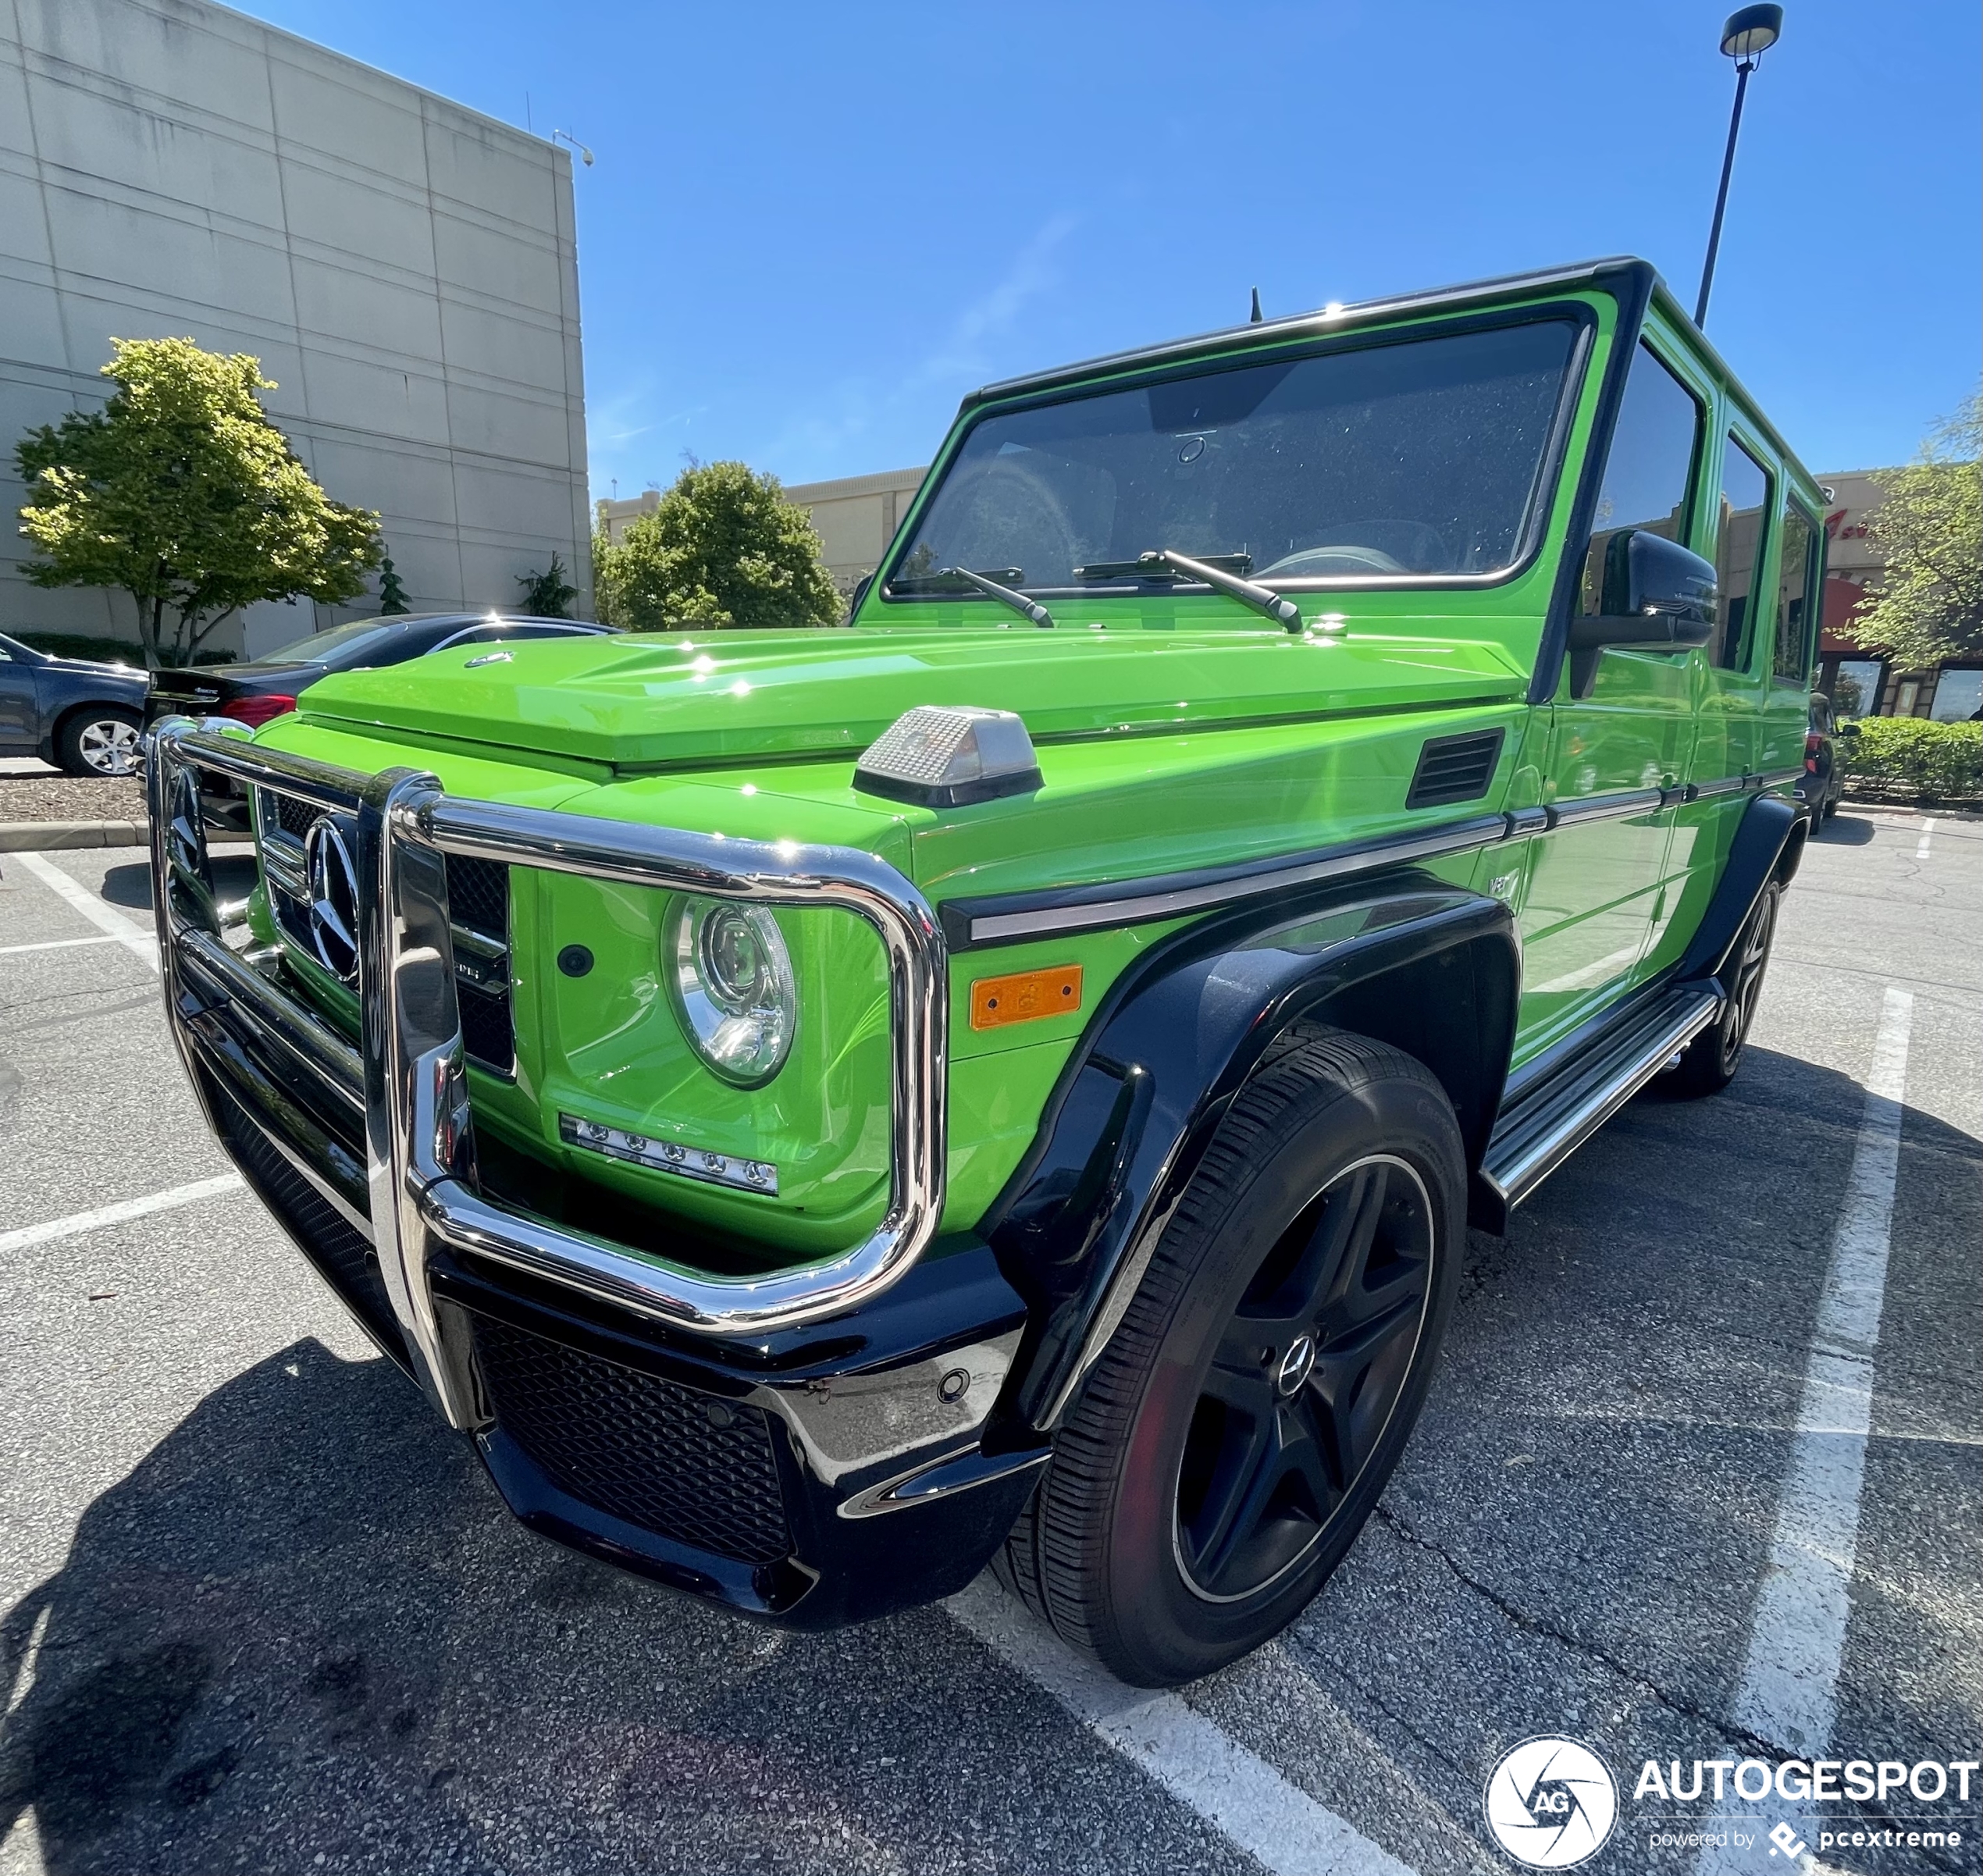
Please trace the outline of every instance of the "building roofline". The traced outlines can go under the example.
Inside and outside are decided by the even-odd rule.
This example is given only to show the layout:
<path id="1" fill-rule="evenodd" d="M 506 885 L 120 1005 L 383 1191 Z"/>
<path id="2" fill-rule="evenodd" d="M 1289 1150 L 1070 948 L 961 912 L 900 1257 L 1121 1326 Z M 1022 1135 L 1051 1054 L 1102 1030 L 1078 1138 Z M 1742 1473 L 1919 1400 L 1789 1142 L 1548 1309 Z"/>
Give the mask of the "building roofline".
<path id="1" fill-rule="evenodd" d="M 302 48 L 311 54 L 401 87 L 475 122 L 549 154 L 554 169 L 561 163 L 568 172 L 571 167 L 570 153 L 533 130 L 519 126 L 396 73 L 218 0 L 171 0 L 173 6 L 216 12 L 269 38 Z M 158 0 L 137 0 L 162 18 L 171 16 L 171 6 L 158 5 Z"/>

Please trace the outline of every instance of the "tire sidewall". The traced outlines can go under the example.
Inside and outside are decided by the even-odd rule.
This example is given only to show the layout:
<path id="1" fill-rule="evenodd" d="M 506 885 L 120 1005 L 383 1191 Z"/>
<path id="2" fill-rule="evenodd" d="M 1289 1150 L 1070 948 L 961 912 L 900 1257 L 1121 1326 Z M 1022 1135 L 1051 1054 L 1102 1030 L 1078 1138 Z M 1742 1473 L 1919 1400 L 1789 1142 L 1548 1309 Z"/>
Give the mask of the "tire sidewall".
<path id="1" fill-rule="evenodd" d="M 1739 973 L 1760 921 L 1768 922 L 1764 952 L 1756 965 L 1755 980 L 1748 998 L 1738 1006 L 1738 999 L 1732 995 L 1716 1032 L 1716 1070 L 1718 1082 L 1725 1086 L 1739 1070 L 1773 950 L 1775 926 L 1780 909 L 1781 885 L 1773 878 L 1766 884 L 1748 920 L 1745 921 L 1736 949 L 1736 970 Z"/>
<path id="2" fill-rule="evenodd" d="M 1259 1644 L 1305 1607 L 1348 1550 L 1376 1504 L 1421 1410 L 1453 1302 L 1464 1248 L 1465 1169 L 1457 1124 L 1443 1096 L 1415 1080 L 1375 1080 L 1351 1088 L 1318 1083 L 1315 1098 L 1297 1102 L 1273 1151 L 1249 1175 L 1209 1233 L 1162 1334 L 1114 1478 L 1105 1567 L 1111 1604 L 1135 1613 L 1137 1634 L 1120 1637 L 1147 1684 L 1173 1684 L 1205 1675 Z M 1419 1338 L 1403 1390 L 1369 1459 L 1315 1548 L 1294 1568 L 1251 1596 L 1215 1603 L 1195 1593 L 1182 1574 L 1175 1542 L 1176 1492 L 1186 1436 L 1216 1344 L 1268 1248 L 1317 1192 L 1358 1162 L 1381 1155 L 1405 1161 L 1422 1180 L 1434 1210 L 1433 1258 Z"/>

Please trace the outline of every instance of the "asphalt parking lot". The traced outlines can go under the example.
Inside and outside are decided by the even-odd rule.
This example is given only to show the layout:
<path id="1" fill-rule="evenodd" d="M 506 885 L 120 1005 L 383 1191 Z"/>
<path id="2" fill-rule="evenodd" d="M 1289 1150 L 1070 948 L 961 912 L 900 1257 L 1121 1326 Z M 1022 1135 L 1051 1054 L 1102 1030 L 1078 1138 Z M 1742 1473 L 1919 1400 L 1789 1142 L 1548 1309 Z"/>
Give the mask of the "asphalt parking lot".
<path id="1" fill-rule="evenodd" d="M 1177 1697 L 1135 1697 L 1077 1667 L 984 1582 L 949 1606 L 825 1637 L 767 1630 L 564 1554 L 511 1523 L 474 1460 L 363 1339 L 251 1196 L 228 1187 L 134 1216 L 129 1205 L 226 1174 L 167 1045 L 147 939 L 144 868 L 130 852 L 0 856 L 0 1876 L 90 1871 L 853 1872 L 1505 1871 L 1483 1824 L 1483 1781 L 1509 1746 L 1540 1732 L 1586 1741 L 1621 1778 L 1619 1821 L 1592 1871 L 1725 1867 L 1654 1833 L 1715 1810 L 1634 1799 L 1641 1764 L 1821 1753 L 1904 1763 L 1983 1758 L 1983 822 L 1849 809 L 1813 845 L 1787 907 L 1750 1059 L 1734 1088 L 1704 1103 L 1642 1096 L 1540 1193 L 1503 1241 L 1477 1235 L 1441 1380 L 1379 1516 L 1324 1595 L 1277 1644 Z M 1865 1872 L 1978 1870 L 1978 1805 L 1924 1805 L 1904 1794 L 1835 1811 L 1882 1828 L 1930 1811 L 1962 1830 L 1960 1849 L 1827 1851 L 1826 1866 Z M 1813 1411 L 1814 1389 L 1852 1394 L 1839 1426 Z M 1783 1868 L 1765 1839 L 1727 1867 Z"/>

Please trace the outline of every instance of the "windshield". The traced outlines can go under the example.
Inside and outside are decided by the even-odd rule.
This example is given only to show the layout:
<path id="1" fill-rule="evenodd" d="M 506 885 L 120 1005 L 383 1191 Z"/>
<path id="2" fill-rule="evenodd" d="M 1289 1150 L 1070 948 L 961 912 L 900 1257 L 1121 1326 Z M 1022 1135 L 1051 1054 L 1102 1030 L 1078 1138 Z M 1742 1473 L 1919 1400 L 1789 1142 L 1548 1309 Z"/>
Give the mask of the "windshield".
<path id="1" fill-rule="evenodd" d="M 260 661 L 323 663 L 333 656 L 356 652 L 363 648 L 367 641 L 376 639 L 381 646 L 408 623 L 404 620 L 383 621 L 374 619 L 353 622 L 304 636 L 268 653 Z"/>
<path id="2" fill-rule="evenodd" d="M 1258 581 L 1489 575 L 1509 568 L 1518 557 L 1578 328 L 1555 318 L 1214 371 L 988 417 L 970 431 L 890 575 L 891 594 L 963 592 L 938 569 L 968 568 L 1016 587 L 1094 590 L 1098 582 L 1174 576 L 1160 568 L 1138 569 L 1138 556 L 1166 547 Z"/>

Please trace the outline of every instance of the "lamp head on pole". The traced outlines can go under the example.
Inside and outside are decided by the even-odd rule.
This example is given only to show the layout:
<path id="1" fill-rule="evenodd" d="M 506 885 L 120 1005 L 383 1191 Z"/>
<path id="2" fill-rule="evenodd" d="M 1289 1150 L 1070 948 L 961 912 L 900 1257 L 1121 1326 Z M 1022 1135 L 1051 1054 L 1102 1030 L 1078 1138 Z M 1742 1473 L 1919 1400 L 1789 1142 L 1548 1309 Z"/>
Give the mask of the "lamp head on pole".
<path id="1" fill-rule="evenodd" d="M 1781 5 L 1759 4 L 1743 7 L 1730 16 L 1724 24 L 1719 48 L 1725 55 L 1739 60 L 1753 60 L 1775 44 L 1782 34 L 1784 10 Z"/>

